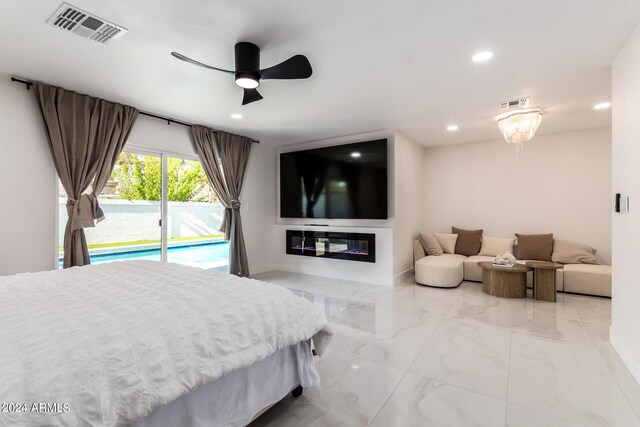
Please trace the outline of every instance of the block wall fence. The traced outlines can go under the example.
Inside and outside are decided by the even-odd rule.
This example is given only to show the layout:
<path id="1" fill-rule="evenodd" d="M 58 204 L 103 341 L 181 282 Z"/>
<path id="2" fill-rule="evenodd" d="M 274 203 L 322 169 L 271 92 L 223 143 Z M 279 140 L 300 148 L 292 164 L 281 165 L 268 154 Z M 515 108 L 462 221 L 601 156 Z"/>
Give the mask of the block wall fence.
<path id="1" fill-rule="evenodd" d="M 159 240 L 161 235 L 159 226 L 160 212 L 160 202 L 154 201 L 100 200 L 100 205 L 105 215 L 105 220 L 101 221 L 95 228 L 86 228 L 85 233 L 88 243 L 93 244 L 147 240 Z M 218 203 L 178 202 L 168 202 L 168 231 L 169 239 L 176 238 L 220 234 L 219 230 L 223 217 L 224 207 Z M 66 204 L 66 199 L 60 198 L 59 203 L 59 227 L 58 232 L 61 246 L 67 219 Z"/>

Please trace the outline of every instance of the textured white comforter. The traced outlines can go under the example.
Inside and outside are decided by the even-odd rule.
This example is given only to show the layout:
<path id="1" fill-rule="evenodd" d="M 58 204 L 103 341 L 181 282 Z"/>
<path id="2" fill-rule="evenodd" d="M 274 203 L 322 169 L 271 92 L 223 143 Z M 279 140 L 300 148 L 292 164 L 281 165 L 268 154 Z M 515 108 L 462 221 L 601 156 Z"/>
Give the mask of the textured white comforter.
<path id="1" fill-rule="evenodd" d="M 313 337 L 317 349 L 321 353 L 330 339 L 325 316 L 310 303 L 279 286 L 195 268 L 149 261 L 128 261 L 56 271 L 0 277 L 0 402 L 4 407 L 0 413 L 0 425 L 28 425 L 110 426 L 131 425 L 155 409 L 200 386 L 235 370 L 246 367 L 278 350 Z"/>

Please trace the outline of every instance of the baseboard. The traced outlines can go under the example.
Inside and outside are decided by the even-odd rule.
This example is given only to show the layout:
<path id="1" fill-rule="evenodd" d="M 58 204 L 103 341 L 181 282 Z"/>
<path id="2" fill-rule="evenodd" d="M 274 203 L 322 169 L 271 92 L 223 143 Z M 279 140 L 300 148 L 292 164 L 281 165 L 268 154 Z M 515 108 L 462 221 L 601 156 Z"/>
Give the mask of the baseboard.
<path id="1" fill-rule="evenodd" d="M 391 274 L 387 280 L 380 279 L 380 276 L 376 277 L 359 277 L 353 272 L 338 271 L 319 267 L 317 264 L 313 266 L 300 264 L 282 263 L 272 263 L 272 270 L 277 270 L 308 275 L 339 279 L 355 282 L 385 286 L 393 286 L 395 278 Z M 356 263 L 348 263 L 352 265 Z"/>
<path id="2" fill-rule="evenodd" d="M 413 276 L 414 272 L 414 267 L 410 267 L 410 268 L 394 276 L 394 284 L 398 283 L 403 279 L 409 276 Z"/>
<path id="3" fill-rule="evenodd" d="M 270 263 L 266 264 L 262 264 L 254 266 L 250 266 L 250 273 L 251 275 L 255 275 L 275 270 L 276 269 L 274 265 Z"/>
<path id="4" fill-rule="evenodd" d="M 414 267 L 412 267 L 408 268 L 408 269 L 401 272 L 394 276 L 397 278 L 398 278 L 404 275 L 409 275 L 407 274 L 413 273 L 414 269 Z"/>
<path id="5" fill-rule="evenodd" d="M 612 327 L 610 327 L 610 343 L 635 379 L 640 385 L 640 360 L 636 358 L 620 338 L 614 331 Z"/>

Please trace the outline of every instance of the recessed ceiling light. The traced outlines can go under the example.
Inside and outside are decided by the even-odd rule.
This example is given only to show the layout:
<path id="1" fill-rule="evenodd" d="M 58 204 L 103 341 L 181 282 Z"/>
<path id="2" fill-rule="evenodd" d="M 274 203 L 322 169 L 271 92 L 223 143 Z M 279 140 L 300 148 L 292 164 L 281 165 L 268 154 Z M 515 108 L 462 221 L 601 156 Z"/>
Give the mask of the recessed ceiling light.
<path id="1" fill-rule="evenodd" d="M 602 110 L 607 109 L 611 107 L 611 103 L 609 102 L 600 102 L 602 103 L 595 104 L 593 108 L 596 110 Z"/>
<path id="2" fill-rule="evenodd" d="M 231 113 L 231 118 L 234 119 L 242 119 L 243 117 L 243 115 L 238 113 L 233 113 L 232 115 Z"/>
<path id="3" fill-rule="evenodd" d="M 450 125 L 446 127 L 447 131 L 454 132 L 458 130 L 459 128 L 459 126 L 457 125 Z"/>
<path id="4" fill-rule="evenodd" d="M 361 157 L 361 153 L 359 152 L 352 152 L 351 155 L 351 157 L 355 158 L 359 158 Z"/>
<path id="5" fill-rule="evenodd" d="M 488 60 L 492 58 L 494 54 L 490 51 L 483 51 L 485 52 L 480 52 L 474 55 L 473 54 L 472 61 L 475 62 L 483 62 Z"/>

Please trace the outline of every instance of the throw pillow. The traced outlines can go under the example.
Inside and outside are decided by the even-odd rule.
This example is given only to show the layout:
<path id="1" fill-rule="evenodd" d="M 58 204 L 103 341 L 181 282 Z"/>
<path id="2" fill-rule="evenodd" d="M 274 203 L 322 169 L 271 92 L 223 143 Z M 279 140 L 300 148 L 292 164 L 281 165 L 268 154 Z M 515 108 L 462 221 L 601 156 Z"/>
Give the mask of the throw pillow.
<path id="1" fill-rule="evenodd" d="M 587 245 L 579 243 L 558 239 L 554 239 L 554 244 L 552 256 L 552 261 L 563 264 L 597 264 L 595 256 L 595 249 Z"/>
<path id="2" fill-rule="evenodd" d="M 452 233 L 458 235 L 455 247 L 455 254 L 470 256 L 478 255 L 481 248 L 482 236 L 483 230 L 466 230 L 452 227 Z"/>
<path id="3" fill-rule="evenodd" d="M 420 233 L 419 240 L 425 251 L 427 255 L 438 256 L 442 255 L 444 253 L 442 248 L 438 242 L 435 236 L 431 233 Z"/>
<path id="4" fill-rule="evenodd" d="M 553 233 L 545 234 L 529 235 L 519 234 L 515 233 L 518 241 L 518 251 L 517 258 L 523 260 L 530 260 L 551 261 L 552 259 L 553 245 Z"/>
<path id="5" fill-rule="evenodd" d="M 513 247 L 516 239 L 510 238 L 498 238 L 486 236 L 483 236 L 481 249 L 479 255 L 484 256 L 493 256 L 502 255 L 506 253 L 510 253 L 513 254 Z"/>
<path id="6" fill-rule="evenodd" d="M 457 234 L 447 234 L 435 233 L 435 236 L 444 253 L 449 254 L 453 254 L 455 250 L 456 243 L 458 236 Z"/>

